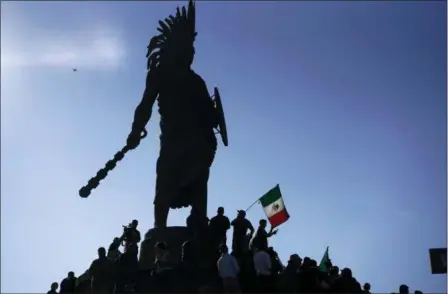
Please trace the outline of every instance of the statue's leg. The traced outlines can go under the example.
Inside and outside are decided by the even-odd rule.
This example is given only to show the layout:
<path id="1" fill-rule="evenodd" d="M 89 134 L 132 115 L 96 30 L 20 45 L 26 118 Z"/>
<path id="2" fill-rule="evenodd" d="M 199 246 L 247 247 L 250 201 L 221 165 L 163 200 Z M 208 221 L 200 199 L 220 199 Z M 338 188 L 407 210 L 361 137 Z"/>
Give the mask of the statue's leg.
<path id="1" fill-rule="evenodd" d="M 169 212 L 169 208 L 170 209 L 168 205 L 154 204 L 154 228 L 163 228 L 167 227 L 167 220 Z"/>
<path id="2" fill-rule="evenodd" d="M 193 195 L 193 199 L 192 208 L 197 212 L 199 217 L 203 218 L 207 218 L 207 205 L 208 191 L 209 167 L 198 177 L 198 179 L 193 182 L 190 190 Z"/>
<path id="3" fill-rule="evenodd" d="M 173 195 L 175 187 L 174 187 L 171 175 L 173 174 L 172 170 L 170 169 L 171 165 L 167 158 L 165 153 L 165 157 L 159 156 L 157 163 L 157 172 L 155 192 L 154 205 L 154 228 L 163 228 L 167 227 L 167 221 L 169 213 L 170 207 L 170 200 Z"/>

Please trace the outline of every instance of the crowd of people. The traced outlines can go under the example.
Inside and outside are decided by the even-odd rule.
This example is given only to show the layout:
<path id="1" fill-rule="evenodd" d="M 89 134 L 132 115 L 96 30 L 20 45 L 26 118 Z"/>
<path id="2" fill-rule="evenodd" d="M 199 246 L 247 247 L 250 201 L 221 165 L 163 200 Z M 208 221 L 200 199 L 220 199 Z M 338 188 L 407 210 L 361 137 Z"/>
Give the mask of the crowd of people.
<path id="1" fill-rule="evenodd" d="M 349 268 L 340 269 L 328 259 L 324 259 L 318 264 L 316 260 L 296 254 L 291 255 L 286 265 L 282 263 L 277 253 L 268 243 L 268 239 L 278 232 L 273 229 L 267 230 L 267 221 L 262 219 L 256 231 L 246 216 L 245 211 L 239 211 L 237 216 L 232 222 L 224 214 L 224 208 L 220 207 L 213 219 L 198 219 L 193 210 L 187 220 L 187 226 L 191 231 L 191 239 L 184 242 L 182 248 L 182 255 L 178 261 L 170 255 L 170 246 L 162 241 L 156 242 L 154 263 L 150 270 L 141 270 L 138 261 L 138 245 L 142 239 L 137 228 L 138 223 L 135 219 L 127 226 L 123 226 L 123 234 L 119 237 L 114 238 L 107 251 L 104 247 L 98 248 L 98 258 L 93 261 L 87 271 L 77 278 L 72 271 L 59 283 L 52 283 L 49 294 L 62 293 L 209 293 L 266 293 L 270 292 L 287 293 L 314 293 L 318 292 L 337 293 L 370 293 L 371 287 L 368 282 L 362 286 L 356 279 Z M 233 226 L 233 236 L 230 250 L 227 245 L 227 231 Z M 399 294 L 410 294 L 409 286 L 402 285 L 397 289 Z M 423 294 L 420 290 L 414 294 Z M 123 246 L 123 253 L 119 248 Z"/>

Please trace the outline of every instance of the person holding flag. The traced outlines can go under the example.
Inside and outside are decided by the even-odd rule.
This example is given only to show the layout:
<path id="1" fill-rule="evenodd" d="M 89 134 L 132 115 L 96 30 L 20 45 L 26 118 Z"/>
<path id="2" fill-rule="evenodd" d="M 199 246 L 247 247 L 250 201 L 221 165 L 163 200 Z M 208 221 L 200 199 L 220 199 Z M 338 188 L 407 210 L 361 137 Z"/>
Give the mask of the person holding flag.
<path id="1" fill-rule="evenodd" d="M 271 228 L 269 232 L 266 231 L 267 223 L 266 219 L 261 219 L 259 222 L 259 226 L 256 232 L 254 237 L 251 242 L 251 249 L 257 248 L 260 250 L 266 250 L 268 247 L 268 238 L 276 234 L 278 230 L 274 230 L 274 227 L 271 226 Z"/>

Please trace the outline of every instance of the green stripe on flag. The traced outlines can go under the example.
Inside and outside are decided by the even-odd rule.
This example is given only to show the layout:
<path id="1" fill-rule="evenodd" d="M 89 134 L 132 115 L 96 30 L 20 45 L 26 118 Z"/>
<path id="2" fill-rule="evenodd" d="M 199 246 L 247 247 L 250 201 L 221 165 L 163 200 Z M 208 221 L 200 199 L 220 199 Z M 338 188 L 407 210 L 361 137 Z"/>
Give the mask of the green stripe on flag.
<path id="1" fill-rule="evenodd" d="M 282 198 L 282 195 L 278 184 L 275 187 L 270 190 L 264 195 L 260 198 L 260 202 L 263 207 L 265 207 L 276 201 L 281 198 Z"/>

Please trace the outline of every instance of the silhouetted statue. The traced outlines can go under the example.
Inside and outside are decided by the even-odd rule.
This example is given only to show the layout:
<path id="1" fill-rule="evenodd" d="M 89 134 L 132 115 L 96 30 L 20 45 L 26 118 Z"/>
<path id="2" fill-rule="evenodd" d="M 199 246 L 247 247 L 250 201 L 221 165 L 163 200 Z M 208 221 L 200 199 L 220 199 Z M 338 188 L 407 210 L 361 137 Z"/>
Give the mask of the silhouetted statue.
<path id="1" fill-rule="evenodd" d="M 98 171 L 96 176 L 89 180 L 88 184 L 78 192 L 81 197 L 88 197 L 92 189 L 96 188 L 99 184 L 124 156 L 130 150 L 135 149 L 147 134 L 145 127 L 151 116 L 153 104 L 158 100 L 161 134 L 160 138 L 161 146 L 156 169 L 157 177 L 154 204 L 154 228 L 166 228 L 169 209 L 174 209 L 192 206 L 203 216 L 207 216 L 207 186 L 210 168 L 213 162 L 217 146 L 215 134 L 215 128 L 221 135 L 224 145 L 228 145 L 226 126 L 220 96 L 216 87 L 214 93 L 214 100 L 210 96 L 204 80 L 190 68 L 195 55 L 194 42 L 197 34 L 195 30 L 195 4 L 190 0 L 187 7 L 178 8 L 175 16 L 171 15 L 163 21 L 159 21 L 160 26 L 156 29 L 161 33 L 151 39 L 148 46 L 146 87 L 141 102 L 136 108 L 132 127 L 125 147 L 115 154 L 114 158 L 106 163 L 105 167 Z"/>
<path id="2" fill-rule="evenodd" d="M 137 147 L 141 139 L 141 135 L 150 118 L 153 105 L 157 99 L 159 107 L 161 135 L 160 137 L 161 147 L 156 170 L 157 174 L 154 212 L 155 228 L 161 228 L 166 227 L 169 208 L 173 209 L 191 206 L 201 215 L 205 217 L 207 213 L 207 186 L 210 168 L 213 162 L 217 146 L 214 129 L 220 127 L 224 133 L 223 124 L 222 107 L 216 107 L 209 94 L 204 80 L 190 68 L 195 55 L 194 42 L 197 34 L 195 30 L 195 4 L 190 0 L 187 8 L 178 9 L 175 16 L 171 15 L 163 21 L 159 21 L 160 26 L 157 30 L 161 33 L 152 38 L 148 47 L 148 57 L 146 85 L 142 100 L 136 109 L 131 131 L 127 140 L 127 145 L 131 150 Z M 227 139 L 223 133 L 225 144 Z"/>

